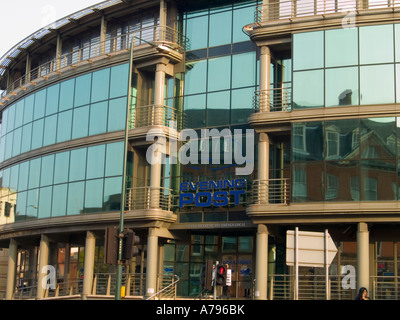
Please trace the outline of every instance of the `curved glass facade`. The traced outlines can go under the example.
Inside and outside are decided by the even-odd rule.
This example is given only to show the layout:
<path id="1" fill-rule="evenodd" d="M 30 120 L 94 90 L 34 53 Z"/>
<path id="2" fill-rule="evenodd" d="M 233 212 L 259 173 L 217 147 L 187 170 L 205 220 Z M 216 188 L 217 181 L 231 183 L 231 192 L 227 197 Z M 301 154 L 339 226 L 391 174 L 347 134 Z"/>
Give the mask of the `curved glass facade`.
<path id="1" fill-rule="evenodd" d="M 85 146 L 84 140 L 80 148 L 70 150 L 67 146 L 62 147 L 62 151 L 38 156 L 1 169 L 0 174 L 2 192 L 0 202 L 9 207 L 7 223 L 34 218 L 42 218 L 96 212 L 106 212 L 120 209 L 122 182 L 124 141 Z M 62 81 L 35 92 L 12 104 L 4 110 L 1 131 L 0 160 L 4 161 L 29 151 L 76 139 L 123 130 L 125 129 L 128 88 L 129 64 L 126 63 L 99 70 Z"/>
<path id="2" fill-rule="evenodd" d="M 400 25 L 396 24 L 382 25 L 348 28 L 293 34 L 293 109 L 356 105 L 389 104 L 399 102 L 400 98 L 399 86 L 400 80 L 399 76 L 400 62 L 399 56 L 400 48 L 398 40 L 400 36 Z"/>

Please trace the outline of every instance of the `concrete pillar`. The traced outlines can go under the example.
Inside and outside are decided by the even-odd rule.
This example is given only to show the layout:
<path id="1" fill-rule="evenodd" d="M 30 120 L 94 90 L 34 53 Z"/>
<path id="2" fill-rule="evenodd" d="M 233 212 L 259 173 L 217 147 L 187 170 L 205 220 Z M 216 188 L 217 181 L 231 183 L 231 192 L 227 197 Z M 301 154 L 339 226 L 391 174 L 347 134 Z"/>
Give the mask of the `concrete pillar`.
<path id="1" fill-rule="evenodd" d="M 6 290 L 6 297 L 5 295 L 6 300 L 11 300 L 13 297 L 15 286 L 16 275 L 17 257 L 17 252 L 18 254 L 17 247 L 18 249 L 17 243 L 15 239 L 11 239 L 9 244 L 8 263 L 7 277 Z"/>
<path id="2" fill-rule="evenodd" d="M 155 77 L 154 100 L 154 123 L 152 124 L 159 125 L 164 125 L 163 117 L 164 113 L 164 99 L 165 77 L 165 65 L 161 63 L 160 63 L 156 65 Z"/>
<path id="3" fill-rule="evenodd" d="M 42 235 L 40 243 L 39 263 L 38 272 L 37 294 L 37 299 L 41 299 L 44 298 L 46 287 L 45 276 L 46 278 L 47 273 L 47 269 L 43 269 L 48 265 L 49 253 L 49 239 L 46 235 Z M 41 271 L 46 270 L 46 273 Z"/>
<path id="4" fill-rule="evenodd" d="M 87 296 L 91 294 L 92 290 L 94 271 L 95 248 L 95 243 L 96 239 L 92 231 L 87 231 L 86 238 L 85 248 L 84 267 L 83 290 L 82 299 L 85 300 L 87 299 Z"/>
<path id="5" fill-rule="evenodd" d="M 270 78 L 271 53 L 269 47 L 265 46 L 260 47 L 260 78 L 259 91 L 260 89 L 259 104 L 260 112 L 265 112 L 269 111 L 269 103 L 270 99 L 269 98 Z"/>
<path id="6" fill-rule="evenodd" d="M 260 204 L 268 204 L 268 191 L 269 183 L 268 185 L 269 173 L 269 138 L 268 134 L 264 133 L 259 133 L 258 150 L 258 178 L 259 182 L 258 197 Z"/>
<path id="7" fill-rule="evenodd" d="M 146 278 L 146 295 L 147 297 L 151 296 L 157 292 L 157 284 L 158 250 L 158 236 L 156 233 L 156 228 L 149 228 L 147 243 L 147 255 Z"/>
<path id="8" fill-rule="evenodd" d="M 57 38 L 56 49 L 56 68 L 57 70 L 65 66 L 65 65 L 61 59 L 62 53 L 62 39 L 60 35 L 59 34 Z"/>
<path id="9" fill-rule="evenodd" d="M 369 290 L 369 248 L 369 237 L 368 224 L 361 222 L 358 223 L 357 236 L 357 285 L 358 289 L 361 287 L 365 287 Z"/>
<path id="10" fill-rule="evenodd" d="M 31 73 L 30 75 L 31 69 L 31 58 L 29 52 L 27 54 L 26 60 L 25 77 L 25 83 L 26 83 L 30 82 L 31 78 Z"/>
<path id="11" fill-rule="evenodd" d="M 100 54 L 105 54 L 105 44 L 107 32 L 107 22 L 105 16 L 103 15 L 101 20 L 100 31 Z M 128 39 L 127 48 L 129 48 L 129 41 Z"/>
<path id="12" fill-rule="evenodd" d="M 255 299 L 260 300 L 267 300 L 268 271 L 268 236 L 269 234 L 267 226 L 259 224 L 257 229 L 256 248 L 256 259 L 255 282 Z"/>

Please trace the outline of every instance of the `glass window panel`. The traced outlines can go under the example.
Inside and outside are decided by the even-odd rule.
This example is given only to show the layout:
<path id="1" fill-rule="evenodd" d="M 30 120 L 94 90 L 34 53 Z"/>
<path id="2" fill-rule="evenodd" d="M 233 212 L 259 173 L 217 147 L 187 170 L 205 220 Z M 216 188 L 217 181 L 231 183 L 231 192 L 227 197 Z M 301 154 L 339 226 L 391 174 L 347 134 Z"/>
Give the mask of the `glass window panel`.
<path id="1" fill-rule="evenodd" d="M 26 217 L 26 208 L 27 196 L 27 192 L 19 192 L 17 198 L 16 212 L 15 219 L 16 221 L 20 221 L 25 219 Z"/>
<path id="2" fill-rule="evenodd" d="M 69 111 L 62 112 L 58 114 L 57 136 L 57 142 L 61 142 L 66 141 L 71 139 L 72 119 L 72 110 L 67 110 Z"/>
<path id="3" fill-rule="evenodd" d="M 190 49 L 193 50 L 207 47 L 208 39 L 208 16 L 207 15 L 203 16 L 189 19 L 186 20 L 186 36 L 190 41 Z"/>
<path id="4" fill-rule="evenodd" d="M 222 251 L 223 253 L 236 252 L 237 250 L 237 237 L 233 236 L 223 236 L 222 239 Z"/>
<path id="5" fill-rule="evenodd" d="M 54 184 L 63 183 L 68 181 L 68 170 L 69 166 L 70 152 L 69 151 L 65 152 L 59 153 L 55 155 L 54 176 Z"/>
<path id="6" fill-rule="evenodd" d="M 85 178 L 86 161 L 87 149 L 85 148 L 80 148 L 82 149 L 71 150 L 70 159 L 70 164 L 69 181 L 73 181 L 84 180 Z"/>
<path id="7" fill-rule="evenodd" d="M 369 26 L 359 28 L 360 40 L 360 64 L 382 63 L 394 61 L 393 28 L 392 23 L 387 25 Z"/>
<path id="8" fill-rule="evenodd" d="M 400 24 L 396 24 L 394 25 L 395 29 L 395 46 L 396 44 L 395 51 L 395 58 L 396 62 L 400 62 Z"/>
<path id="9" fill-rule="evenodd" d="M 358 28 L 341 28 L 343 29 L 329 30 L 325 30 L 325 41 L 326 67 L 346 66 L 358 64 Z"/>
<path id="10" fill-rule="evenodd" d="M 54 165 L 54 160 L 55 156 L 54 155 L 50 155 L 42 158 L 42 164 L 41 175 L 40 186 L 47 186 L 52 184 L 53 183 Z"/>
<path id="11" fill-rule="evenodd" d="M 9 132 L 13 130 L 14 129 L 15 113 L 15 104 L 14 104 L 9 107 L 8 108 L 8 113 L 7 122 L 3 124 L 7 126 L 7 132 Z"/>
<path id="12" fill-rule="evenodd" d="M 96 102 L 108 99 L 109 93 L 109 91 L 110 69 L 108 68 L 109 69 L 100 70 L 93 73 L 92 83 L 91 100 L 92 102 Z"/>
<path id="13" fill-rule="evenodd" d="M 243 8 L 237 9 L 233 11 L 233 42 L 237 42 L 248 41 L 249 37 L 243 32 L 242 28 L 246 25 L 253 21 L 254 21 L 254 7 L 252 6 L 251 6 Z"/>
<path id="14" fill-rule="evenodd" d="M 43 118 L 33 122 L 32 131 L 32 140 L 31 149 L 33 150 L 42 147 L 43 143 L 44 120 Z"/>
<path id="15" fill-rule="evenodd" d="M 325 159 L 330 160 L 337 160 L 341 159 L 352 160 L 359 158 L 359 120 L 338 120 L 336 121 L 325 121 Z"/>
<path id="16" fill-rule="evenodd" d="M 228 11 L 210 15 L 210 22 L 209 43 L 209 47 L 211 47 L 231 43 L 232 41 L 232 11 Z"/>
<path id="17" fill-rule="evenodd" d="M 8 168 L 3 171 L 2 182 L 2 186 L 5 188 L 9 188 L 10 186 L 10 170 L 11 172 L 10 168 Z"/>
<path id="18" fill-rule="evenodd" d="M 297 72 L 293 73 L 293 107 L 294 109 L 322 107 L 324 104 L 324 70 L 315 70 L 313 71 L 309 71 Z"/>
<path id="19" fill-rule="evenodd" d="M 105 179 L 104 186 L 104 201 L 103 205 L 105 211 L 113 211 L 120 210 L 121 199 L 122 187 L 122 177 L 113 177 L 115 178 L 111 178 Z"/>
<path id="20" fill-rule="evenodd" d="M 396 155 L 396 123 L 395 118 L 389 117 L 391 118 L 378 118 L 360 119 L 360 130 L 361 134 L 360 138 L 361 144 L 361 155 L 362 159 L 383 159 L 394 158 Z"/>
<path id="21" fill-rule="evenodd" d="M 95 103 L 90 106 L 90 116 L 89 131 L 89 135 L 94 135 L 98 134 L 105 133 L 107 129 L 107 121 L 108 107 L 108 103 L 109 102 L 105 101 L 103 102 Z"/>
<path id="22" fill-rule="evenodd" d="M 184 91 L 185 95 L 200 93 L 206 92 L 207 62 L 206 64 L 207 60 L 203 60 L 195 62 L 188 64 L 187 71 L 185 75 L 185 82 Z"/>
<path id="23" fill-rule="evenodd" d="M 44 120 L 44 129 L 43 146 L 45 146 L 53 144 L 56 142 L 57 124 L 57 114 L 53 114 L 55 115 L 47 116 Z"/>
<path id="24" fill-rule="evenodd" d="M 2 123 L 3 125 L 1 127 L 1 135 L 4 136 L 6 134 L 7 130 L 7 125 L 6 125 L 8 118 L 8 109 L 4 109 L 6 110 L 2 111 Z"/>
<path id="25" fill-rule="evenodd" d="M 47 88 L 46 115 L 50 115 L 55 113 L 58 112 L 59 96 L 60 84 L 57 84 Z"/>
<path id="26" fill-rule="evenodd" d="M 241 252 L 253 252 L 253 243 L 254 241 L 253 236 L 242 236 L 238 237 L 238 251 Z"/>
<path id="27" fill-rule="evenodd" d="M 91 73 L 76 78 L 75 85 L 75 99 L 74 103 L 76 108 L 77 107 L 82 106 L 90 103 L 91 85 L 92 78 L 92 74 Z"/>
<path id="28" fill-rule="evenodd" d="M 33 94 L 25 98 L 24 114 L 23 119 L 23 124 L 25 124 L 31 122 L 33 118 L 34 104 L 34 100 L 35 96 Z"/>
<path id="29" fill-rule="evenodd" d="M 109 101 L 108 120 L 108 132 L 116 131 L 120 130 L 124 130 L 126 125 L 127 100 L 126 96 L 122 98 L 114 99 Z"/>
<path id="30" fill-rule="evenodd" d="M 317 31 L 315 32 L 301 33 L 293 35 L 293 70 L 299 70 L 319 68 L 324 68 L 324 35 L 323 31 Z"/>
<path id="31" fill-rule="evenodd" d="M 22 128 L 20 127 L 14 131 L 13 144 L 12 152 L 12 156 L 16 156 L 16 155 L 20 154 L 21 150 L 22 136 Z"/>
<path id="32" fill-rule="evenodd" d="M 18 190 L 18 183 L 19 169 L 19 165 L 13 165 L 15 166 L 11 167 L 10 174 L 10 180 L 9 185 L 11 193 L 12 192 L 17 192 Z"/>
<path id="33" fill-rule="evenodd" d="M 37 187 L 36 189 L 30 190 L 28 191 L 27 196 L 26 216 L 29 218 L 37 218 L 38 214 L 39 191 L 39 190 Z"/>
<path id="34" fill-rule="evenodd" d="M 0 140 L 0 162 L 4 161 L 5 157 L 4 154 L 5 156 L 5 139 L 6 141 L 5 137 L 2 137 Z"/>
<path id="35" fill-rule="evenodd" d="M 361 185 L 362 187 L 361 200 L 370 201 L 375 201 L 396 200 L 397 198 L 396 192 L 397 192 L 396 188 L 393 188 L 393 185 L 396 185 L 397 181 L 396 165 L 395 160 L 361 160 Z"/>
<path id="36" fill-rule="evenodd" d="M 323 126 L 322 122 L 307 122 L 305 123 L 297 123 L 293 124 L 292 130 L 293 152 L 292 150 L 293 157 L 293 161 L 313 161 L 322 160 L 323 154 Z"/>
<path id="37" fill-rule="evenodd" d="M 31 146 L 32 130 L 32 123 L 31 123 L 24 125 L 22 128 L 22 136 L 21 153 L 23 153 L 29 151 L 30 151 Z"/>
<path id="38" fill-rule="evenodd" d="M 400 101 L 400 64 L 396 64 L 396 102 L 399 103 Z"/>
<path id="39" fill-rule="evenodd" d="M 19 172 L 18 187 L 18 191 L 23 191 L 27 189 L 28 185 L 29 164 L 29 161 L 28 161 L 20 164 Z"/>
<path id="40" fill-rule="evenodd" d="M 326 162 L 325 187 L 325 201 L 360 201 L 359 179 L 360 175 L 359 168 L 359 161 L 349 161 L 330 161 Z"/>
<path id="41" fill-rule="evenodd" d="M 82 214 L 83 212 L 84 204 L 85 186 L 85 182 L 81 181 L 83 182 L 70 183 L 68 186 L 68 192 L 67 213 L 69 215 L 75 215 Z"/>
<path id="42" fill-rule="evenodd" d="M 40 177 L 41 162 L 41 158 L 39 158 L 30 161 L 29 172 L 29 181 L 28 188 L 30 189 L 39 187 Z"/>
<path id="43" fill-rule="evenodd" d="M 299 163 L 293 165 L 292 180 L 292 202 L 318 202 L 324 200 L 323 187 L 323 180 L 324 166 L 322 162 L 314 162 L 310 163 Z"/>
<path id="44" fill-rule="evenodd" d="M 59 111 L 62 111 L 67 110 L 73 107 L 74 105 L 74 97 L 75 79 L 71 79 L 61 83 L 60 92 Z"/>
<path id="45" fill-rule="evenodd" d="M 41 90 L 35 94 L 35 98 L 34 115 L 34 120 L 44 117 L 45 113 L 46 101 L 46 90 Z"/>
<path id="46" fill-rule="evenodd" d="M 198 128 L 205 127 L 206 97 L 205 93 L 200 95 L 186 96 L 184 99 L 184 105 L 185 113 L 187 117 L 187 128 Z"/>
<path id="47" fill-rule="evenodd" d="M 39 197 L 38 214 L 38 218 L 47 218 L 51 216 L 52 193 L 52 191 L 53 187 L 49 185 L 49 187 L 40 188 Z"/>
<path id="48" fill-rule="evenodd" d="M 325 95 L 326 102 L 326 106 L 358 105 L 358 67 L 349 67 L 347 68 L 340 68 L 328 69 L 325 71 L 326 85 L 326 97 Z"/>
<path id="49" fill-rule="evenodd" d="M 231 56 L 222 57 L 211 59 L 209 59 L 208 76 L 208 86 L 207 91 L 214 91 L 228 89 L 230 88 L 230 82 L 225 79 L 230 79 L 231 75 Z"/>
<path id="50" fill-rule="evenodd" d="M 89 106 L 85 106 L 78 108 L 74 109 L 73 114 L 72 140 L 73 139 L 75 139 L 85 137 L 88 135 L 89 112 Z"/>
<path id="51" fill-rule="evenodd" d="M 361 99 L 360 104 L 369 104 L 390 103 L 394 103 L 395 99 L 394 98 L 394 65 L 377 65 L 373 66 L 360 66 L 360 95 Z"/>
<path id="52" fill-rule="evenodd" d="M 24 110 L 25 99 L 23 99 L 16 103 L 15 123 L 15 128 L 17 128 L 21 126 L 23 124 Z M 6 121 L 5 122 L 6 124 Z"/>
<path id="53" fill-rule="evenodd" d="M 232 90 L 231 118 L 231 124 L 243 123 L 247 123 L 247 119 L 253 112 L 253 108 L 252 101 L 254 94 L 254 88 L 246 88 L 244 89 L 240 89 Z"/>
<path id="54" fill-rule="evenodd" d="M 247 52 L 249 53 L 238 54 L 232 56 L 232 88 L 235 88 L 249 86 L 254 86 L 256 77 L 256 52 Z"/>
<path id="55" fill-rule="evenodd" d="M 110 99 L 117 97 L 124 96 L 128 95 L 129 69 L 129 64 L 124 64 L 122 65 L 116 66 L 111 68 L 111 72 L 110 93 Z"/>
<path id="56" fill-rule="evenodd" d="M 5 155 L 5 159 L 9 159 L 12 155 L 13 141 L 14 132 L 13 132 L 6 134 L 6 138 Z"/>
<path id="57" fill-rule="evenodd" d="M 85 195 L 85 202 L 84 209 L 85 213 L 98 212 L 104 211 L 103 210 L 103 179 L 97 179 L 95 180 L 90 180 L 86 182 Z"/>
<path id="58" fill-rule="evenodd" d="M 230 120 L 230 91 L 211 93 L 207 95 L 207 126 L 216 126 L 229 124 Z"/>
<path id="59" fill-rule="evenodd" d="M 52 203 L 52 211 L 51 215 L 52 217 L 59 216 L 65 216 L 66 214 L 67 196 L 68 184 L 63 184 L 59 185 L 55 185 L 53 188 Z"/>
<path id="60" fill-rule="evenodd" d="M 98 145 L 100 146 L 96 146 L 90 147 L 88 148 L 87 165 L 87 179 L 97 178 L 105 176 L 104 175 L 105 153 L 105 145 Z"/>
<path id="61" fill-rule="evenodd" d="M 106 150 L 106 162 L 105 175 L 108 176 L 122 175 L 123 171 L 123 161 L 122 161 L 124 153 L 124 142 L 117 142 L 115 143 L 111 143 L 107 145 Z"/>

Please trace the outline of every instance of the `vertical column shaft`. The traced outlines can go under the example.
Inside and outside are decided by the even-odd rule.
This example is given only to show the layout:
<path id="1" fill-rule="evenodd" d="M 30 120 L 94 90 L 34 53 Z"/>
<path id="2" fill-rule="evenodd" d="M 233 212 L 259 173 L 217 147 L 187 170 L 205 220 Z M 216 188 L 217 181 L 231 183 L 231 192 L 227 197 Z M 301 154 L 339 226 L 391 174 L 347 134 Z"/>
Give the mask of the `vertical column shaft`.
<path id="1" fill-rule="evenodd" d="M 264 133 L 259 133 L 258 150 L 258 176 L 259 182 L 258 197 L 260 204 L 264 204 L 268 203 L 268 191 L 269 183 L 268 185 L 269 173 L 269 138 L 268 134 Z"/>
<path id="2" fill-rule="evenodd" d="M 368 224 L 361 222 L 358 224 L 357 235 L 357 284 L 358 288 L 362 287 L 369 288 L 369 237 Z"/>
<path id="3" fill-rule="evenodd" d="M 257 233 L 256 246 L 257 244 L 256 253 L 256 262 L 255 285 L 255 298 L 258 300 L 267 300 L 268 271 L 268 228 L 264 225 L 258 225 Z"/>
<path id="4" fill-rule="evenodd" d="M 9 244 L 8 267 L 7 273 L 6 294 L 6 300 L 11 300 L 13 297 L 15 286 L 16 273 L 17 259 L 17 243 L 15 239 L 11 239 Z"/>
<path id="5" fill-rule="evenodd" d="M 43 268 L 48 265 L 49 253 L 49 240 L 47 236 L 46 235 L 42 235 L 40 243 L 39 264 L 38 274 L 37 293 L 37 299 L 41 299 L 44 298 L 46 287 L 45 276 L 48 274 L 43 273 L 43 270 L 47 270 Z"/>
<path id="6" fill-rule="evenodd" d="M 156 228 L 149 228 L 149 232 L 147 242 L 147 255 L 146 278 L 146 296 L 150 296 L 156 293 L 157 287 L 157 277 L 158 255 L 158 236 L 156 233 Z"/>
<path id="7" fill-rule="evenodd" d="M 96 239 L 92 231 L 87 231 L 85 246 L 84 267 L 83 289 L 82 300 L 86 300 L 88 295 L 90 295 L 92 291 L 93 279 L 94 269 L 95 247 L 95 243 Z"/>
<path id="8" fill-rule="evenodd" d="M 269 103 L 270 99 L 269 95 L 270 81 L 270 73 L 271 55 L 269 47 L 265 46 L 260 48 L 260 81 L 259 88 L 260 92 L 259 101 L 259 106 L 260 112 L 265 112 L 269 111 Z"/>

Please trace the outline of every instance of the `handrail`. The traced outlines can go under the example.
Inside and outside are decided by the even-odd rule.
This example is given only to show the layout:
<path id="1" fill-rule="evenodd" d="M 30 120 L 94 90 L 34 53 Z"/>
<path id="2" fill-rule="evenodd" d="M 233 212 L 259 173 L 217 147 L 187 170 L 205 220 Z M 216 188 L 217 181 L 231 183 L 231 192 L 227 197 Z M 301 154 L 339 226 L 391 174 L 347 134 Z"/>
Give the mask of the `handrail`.
<path id="1" fill-rule="evenodd" d="M 160 208 L 164 210 L 171 211 L 172 199 L 172 189 L 161 187 L 157 187 L 146 186 L 142 187 L 138 187 L 128 188 L 126 194 L 125 204 L 126 210 L 131 211 L 136 210 L 156 208 Z"/>
<path id="2" fill-rule="evenodd" d="M 136 47 L 143 45 L 157 46 L 162 45 L 180 52 L 187 50 L 189 43 L 188 39 L 182 34 L 176 30 L 170 27 L 158 25 L 136 30 L 133 32 L 124 34 L 101 41 L 97 41 L 70 52 L 64 54 L 50 61 L 44 63 L 33 69 L 28 73 L 19 78 L 10 84 L 1 94 L 1 98 L 19 88 L 25 90 L 25 85 L 34 84 L 40 79 L 45 78 L 49 74 L 53 72 L 59 72 L 66 67 L 72 67 L 76 64 L 83 61 L 90 61 L 95 58 L 115 52 L 124 51 L 129 50 L 131 42 Z"/>
<path id="3" fill-rule="evenodd" d="M 352 11 L 356 12 L 364 11 L 388 9 L 392 11 L 396 8 L 400 8 L 400 5 L 393 0 L 381 0 L 370 3 L 360 0 L 342 0 L 338 1 L 326 0 L 311 1 L 305 0 L 285 0 L 281 1 L 274 1 L 267 4 L 258 5 L 255 14 L 255 22 L 259 23 L 276 20 L 285 19 L 291 19 L 299 17 L 318 15 L 336 14 L 338 13 L 347 14 Z"/>
<path id="4" fill-rule="evenodd" d="M 180 278 L 176 275 L 173 276 L 176 280 L 172 282 L 172 283 L 160 290 L 156 293 L 146 299 L 146 300 L 150 300 L 154 298 L 159 295 L 160 295 L 166 291 L 171 288 L 173 288 L 174 293 L 173 291 L 174 298 L 175 300 L 176 294 L 176 285 L 180 280 Z"/>
<path id="5" fill-rule="evenodd" d="M 279 178 L 277 179 L 261 179 L 253 181 L 252 192 L 252 204 L 281 204 L 288 205 L 290 202 L 290 178 Z"/>
<path id="6" fill-rule="evenodd" d="M 174 128 L 179 130 L 183 128 L 184 124 L 184 114 L 178 111 L 174 108 L 166 105 L 162 105 L 152 104 L 154 105 L 138 106 L 131 106 L 131 117 L 129 123 L 130 129 L 148 126 L 153 125 L 160 125 L 169 127 Z"/>
<path id="7" fill-rule="evenodd" d="M 292 108 L 292 88 L 285 83 L 280 86 L 265 90 L 256 90 L 253 103 L 255 112 L 264 112 L 285 111 L 289 112 Z"/>

